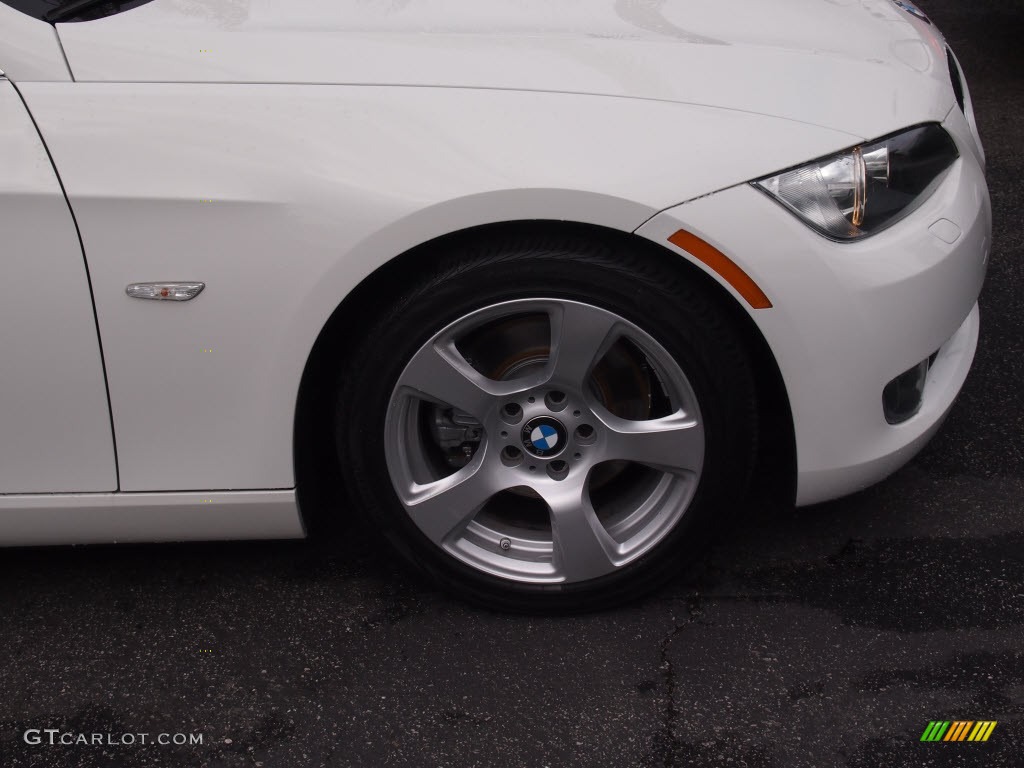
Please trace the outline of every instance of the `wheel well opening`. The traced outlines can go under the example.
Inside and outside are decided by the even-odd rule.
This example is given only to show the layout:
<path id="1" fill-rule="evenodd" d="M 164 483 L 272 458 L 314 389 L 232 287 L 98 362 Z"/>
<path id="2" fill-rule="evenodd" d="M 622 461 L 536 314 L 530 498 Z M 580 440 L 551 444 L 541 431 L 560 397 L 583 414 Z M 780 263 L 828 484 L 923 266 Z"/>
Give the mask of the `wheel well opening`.
<path id="1" fill-rule="evenodd" d="M 344 534 L 361 516 L 344 513 L 350 502 L 337 469 L 333 398 L 337 379 L 366 319 L 411 289 L 447 254 L 477 242 L 493 242 L 499 238 L 530 236 L 597 239 L 606 245 L 615 243 L 658 259 L 686 274 L 686 279 L 701 284 L 738 331 L 754 368 L 761 423 L 756 463 L 749 496 L 752 504 L 792 506 L 796 491 L 796 457 L 793 424 L 788 397 L 777 362 L 753 320 L 728 291 L 698 267 L 664 247 L 633 234 L 597 226 L 560 221 L 524 221 L 485 225 L 449 234 L 412 248 L 381 266 L 343 299 L 320 332 L 304 368 L 297 401 L 293 445 L 294 467 L 300 513 L 310 537 Z"/>

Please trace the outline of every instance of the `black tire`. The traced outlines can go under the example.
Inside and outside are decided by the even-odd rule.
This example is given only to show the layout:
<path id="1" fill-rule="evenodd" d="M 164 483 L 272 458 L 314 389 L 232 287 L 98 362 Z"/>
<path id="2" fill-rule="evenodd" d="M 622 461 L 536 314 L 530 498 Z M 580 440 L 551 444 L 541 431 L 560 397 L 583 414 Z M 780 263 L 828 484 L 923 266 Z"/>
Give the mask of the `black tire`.
<path id="1" fill-rule="evenodd" d="M 365 336 L 354 347 L 337 385 L 336 422 L 337 447 L 343 480 L 372 528 L 383 534 L 403 557 L 448 591 L 489 608 L 531 612 L 561 612 L 591 610 L 629 601 L 662 585 L 680 569 L 704 539 L 710 522 L 718 522 L 741 501 L 753 468 L 758 433 L 756 390 L 749 360 L 719 296 L 689 267 L 651 253 L 645 243 L 624 250 L 618 238 L 607 243 L 587 232 L 506 236 L 502 242 L 464 242 L 436 261 L 432 272 L 367 321 Z M 433 334 L 469 312 L 502 301 L 539 297 L 573 299 L 608 309 L 640 327 L 665 348 L 685 372 L 698 401 L 705 429 L 704 465 L 695 496 L 674 529 L 646 554 L 604 577 L 576 583 L 528 584 L 491 576 L 448 555 L 417 528 L 395 494 L 385 459 L 385 417 L 392 391 L 408 361 Z"/>

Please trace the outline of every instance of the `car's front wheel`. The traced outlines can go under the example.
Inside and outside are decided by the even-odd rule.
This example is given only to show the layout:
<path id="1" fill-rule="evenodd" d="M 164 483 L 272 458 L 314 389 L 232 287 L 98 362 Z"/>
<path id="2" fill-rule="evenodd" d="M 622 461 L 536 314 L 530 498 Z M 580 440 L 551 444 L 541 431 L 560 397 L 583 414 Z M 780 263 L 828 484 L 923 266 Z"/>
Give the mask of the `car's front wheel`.
<path id="1" fill-rule="evenodd" d="M 587 609 L 627 599 L 663 583 L 684 561 L 686 543 L 708 517 L 734 503 L 748 476 L 757 433 L 753 377 L 740 343 L 715 301 L 693 278 L 643 254 L 613 249 L 587 239 L 551 237 L 463 247 L 393 306 L 383 308 L 343 374 L 337 405 L 337 435 L 342 472 L 371 521 L 407 558 L 449 589 L 493 607 L 532 610 Z"/>

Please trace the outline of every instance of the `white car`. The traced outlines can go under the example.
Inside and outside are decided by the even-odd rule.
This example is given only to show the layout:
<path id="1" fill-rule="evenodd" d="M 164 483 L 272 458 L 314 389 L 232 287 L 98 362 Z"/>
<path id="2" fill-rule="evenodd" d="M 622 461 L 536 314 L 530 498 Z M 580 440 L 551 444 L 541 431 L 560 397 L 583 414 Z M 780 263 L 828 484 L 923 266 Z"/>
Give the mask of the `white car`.
<path id="1" fill-rule="evenodd" d="M 935 433 L 969 373 L 979 334 L 978 300 L 990 248 L 991 216 L 981 147 L 963 74 L 939 32 L 914 4 L 889 0 L 348 0 L 0 0 L 0 228 L 0 542 L 6 545 L 301 537 L 314 512 L 346 520 L 361 516 L 442 586 L 494 607 L 545 610 L 588 608 L 629 598 L 662 583 L 683 561 L 699 530 L 742 504 L 751 475 L 766 466 L 799 506 L 864 489 L 900 467 Z"/>

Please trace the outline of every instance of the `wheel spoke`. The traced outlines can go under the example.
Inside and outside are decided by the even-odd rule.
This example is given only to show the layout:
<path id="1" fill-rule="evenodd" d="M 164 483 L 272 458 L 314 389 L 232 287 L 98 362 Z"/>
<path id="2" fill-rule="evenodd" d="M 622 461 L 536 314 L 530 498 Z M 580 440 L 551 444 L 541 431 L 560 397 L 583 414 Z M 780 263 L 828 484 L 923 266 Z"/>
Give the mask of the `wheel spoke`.
<path id="1" fill-rule="evenodd" d="M 554 567 L 567 582 L 575 582 L 595 578 L 611 572 L 618 567 L 614 560 L 618 546 L 601 524 L 591 503 L 584 483 L 570 483 L 565 485 L 555 484 L 538 489 L 550 508 L 553 543 Z"/>
<path id="2" fill-rule="evenodd" d="M 551 331 L 551 359 L 549 371 L 551 379 L 563 384 L 580 386 L 588 377 L 593 368 L 616 339 L 615 330 L 619 322 L 614 315 L 594 307 L 565 301 L 550 315 Z"/>
<path id="3" fill-rule="evenodd" d="M 427 344 L 413 357 L 402 374 L 399 383 L 426 398 L 455 407 L 479 420 L 483 420 L 497 393 L 491 391 L 490 381 L 477 372 L 452 344 Z"/>
<path id="4" fill-rule="evenodd" d="M 453 534 L 463 529 L 490 498 L 502 489 L 497 475 L 478 457 L 473 462 L 452 475 L 425 485 L 414 485 L 400 495 L 413 521 L 431 540 L 440 545 Z"/>
<path id="5" fill-rule="evenodd" d="M 681 471 L 698 473 L 702 465 L 704 450 L 704 435 L 702 426 L 690 416 L 680 411 L 669 416 L 649 421 L 631 421 L 618 418 L 606 413 L 599 415 L 607 430 L 607 441 L 604 450 L 605 458 L 609 460 L 617 459 L 630 461 L 677 473 Z"/>

